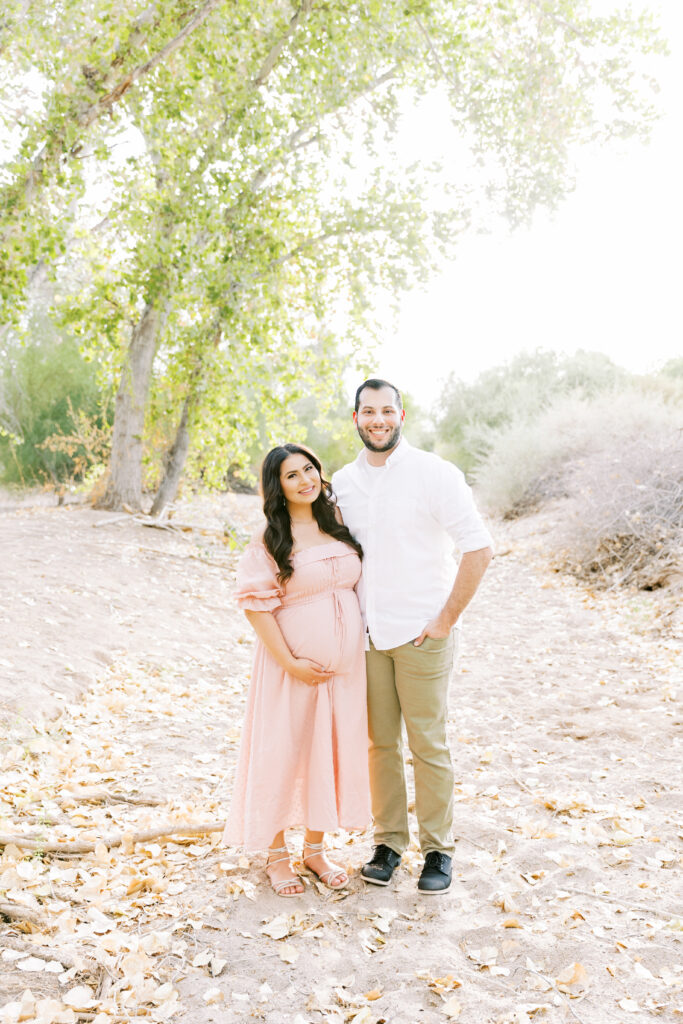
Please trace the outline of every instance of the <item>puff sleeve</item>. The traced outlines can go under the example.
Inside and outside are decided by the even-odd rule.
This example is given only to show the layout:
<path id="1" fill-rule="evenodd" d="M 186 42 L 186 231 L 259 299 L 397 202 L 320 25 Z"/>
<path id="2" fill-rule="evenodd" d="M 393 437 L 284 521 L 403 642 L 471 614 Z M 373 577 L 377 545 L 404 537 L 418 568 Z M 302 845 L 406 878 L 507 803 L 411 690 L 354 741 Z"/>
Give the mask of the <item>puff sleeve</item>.
<path id="1" fill-rule="evenodd" d="M 237 568 L 237 583 L 234 596 L 237 604 L 242 610 L 272 612 L 280 606 L 283 591 L 277 580 L 277 566 L 273 558 L 266 550 L 260 539 L 252 539 L 240 558 Z"/>

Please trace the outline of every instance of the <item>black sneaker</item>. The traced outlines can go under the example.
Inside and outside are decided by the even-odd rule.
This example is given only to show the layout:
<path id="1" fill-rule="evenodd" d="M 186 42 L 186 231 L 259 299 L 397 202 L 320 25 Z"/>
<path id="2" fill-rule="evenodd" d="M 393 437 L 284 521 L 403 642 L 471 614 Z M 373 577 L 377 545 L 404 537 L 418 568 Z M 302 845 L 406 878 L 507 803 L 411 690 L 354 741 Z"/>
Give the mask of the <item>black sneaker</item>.
<path id="1" fill-rule="evenodd" d="M 423 869 L 418 882 L 418 889 L 421 893 L 430 894 L 439 894 L 447 891 L 450 887 L 452 879 L 451 858 L 445 854 L 437 851 L 431 851 L 426 855 Z"/>
<path id="2" fill-rule="evenodd" d="M 401 861 L 401 856 L 384 844 L 380 844 L 374 850 L 371 860 L 362 866 L 361 877 L 368 883 L 384 886 L 388 884 L 395 869 Z"/>

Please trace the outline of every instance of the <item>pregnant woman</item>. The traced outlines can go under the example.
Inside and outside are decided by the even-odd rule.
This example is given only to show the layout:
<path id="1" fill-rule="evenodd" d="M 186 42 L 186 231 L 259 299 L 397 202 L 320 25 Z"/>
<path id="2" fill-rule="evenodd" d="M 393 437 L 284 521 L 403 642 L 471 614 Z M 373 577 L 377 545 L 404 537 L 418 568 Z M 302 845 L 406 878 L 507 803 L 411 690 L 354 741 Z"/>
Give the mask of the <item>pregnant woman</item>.
<path id="1" fill-rule="evenodd" d="M 345 871 L 329 862 L 324 851 L 324 833 L 339 828 L 364 829 L 370 819 L 365 664 L 362 622 L 355 587 L 360 576 L 362 549 L 339 519 L 317 457 L 297 444 L 285 444 L 270 451 L 262 464 L 261 483 L 266 526 L 253 537 L 238 565 L 236 599 L 258 637 L 256 645 L 236 779 L 223 842 L 253 850 L 268 848 L 266 871 L 277 895 L 294 897 L 305 891 L 300 877 L 293 872 L 285 840 L 286 827 L 305 825 L 303 862 L 324 884 L 336 890 L 349 882 Z"/>

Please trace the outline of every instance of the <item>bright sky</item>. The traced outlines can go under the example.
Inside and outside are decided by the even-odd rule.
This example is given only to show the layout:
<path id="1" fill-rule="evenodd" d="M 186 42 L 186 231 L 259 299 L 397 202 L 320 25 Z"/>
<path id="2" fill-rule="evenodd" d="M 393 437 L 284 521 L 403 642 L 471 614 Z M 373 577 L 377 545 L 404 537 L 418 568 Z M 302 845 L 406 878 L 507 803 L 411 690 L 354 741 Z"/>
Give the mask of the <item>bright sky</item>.
<path id="1" fill-rule="evenodd" d="M 644 0 L 640 6 L 659 12 L 672 51 L 669 59 L 660 61 L 661 102 L 664 114 L 648 147 L 636 142 L 623 150 L 581 155 L 577 170 L 577 187 L 554 215 L 540 214 L 531 229 L 510 233 L 506 228 L 463 240 L 458 259 L 425 289 L 409 292 L 402 301 L 398 329 L 380 348 L 375 371 L 411 393 L 422 405 L 435 399 L 450 371 L 467 380 L 521 351 L 541 348 L 573 353 L 578 348 L 604 352 L 620 365 L 644 373 L 683 353 L 681 318 L 683 211 L 681 175 L 683 104 L 683 3 L 679 0 Z M 429 123 L 418 145 L 429 148 L 439 136 L 439 124 Z"/>

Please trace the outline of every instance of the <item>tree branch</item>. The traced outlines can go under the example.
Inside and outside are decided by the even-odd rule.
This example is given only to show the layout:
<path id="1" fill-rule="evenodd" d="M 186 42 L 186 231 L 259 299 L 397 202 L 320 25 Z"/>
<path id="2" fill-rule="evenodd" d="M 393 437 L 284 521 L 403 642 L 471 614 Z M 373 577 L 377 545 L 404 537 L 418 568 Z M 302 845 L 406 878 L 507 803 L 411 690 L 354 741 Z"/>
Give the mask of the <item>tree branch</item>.
<path id="1" fill-rule="evenodd" d="M 550 20 L 555 24 L 560 26 L 582 41 L 586 45 L 590 45 L 590 41 L 586 34 L 577 26 L 537 0 L 528 0 L 538 11 L 541 16 Z"/>
<path id="2" fill-rule="evenodd" d="M 265 82 L 272 71 L 280 56 L 288 40 L 294 33 L 301 20 L 309 14 L 312 8 L 313 0 L 302 0 L 301 6 L 296 12 L 291 19 L 288 28 L 284 34 L 274 45 L 269 52 L 253 82 L 255 88 L 260 88 Z"/>
<path id="3" fill-rule="evenodd" d="M 0 846 L 14 845 L 21 849 L 37 851 L 44 853 L 79 854 L 95 852 L 97 846 L 101 843 L 109 849 L 118 847 L 128 841 L 134 843 L 145 842 L 169 836 L 182 835 L 202 835 L 224 830 L 224 823 L 213 823 L 190 825 L 169 825 L 159 828 L 140 832 L 105 836 L 95 842 L 64 842 L 46 841 L 38 837 L 25 836 L 18 834 L 0 833 Z M 4 904 L 0 904 L 0 913 L 6 913 L 3 909 Z"/>
<path id="4" fill-rule="evenodd" d="M 460 85 L 457 79 L 452 80 L 447 71 L 444 67 L 439 54 L 427 30 L 418 16 L 416 14 L 415 21 L 417 25 L 424 37 L 430 52 L 433 58 L 438 70 L 445 80 L 449 84 L 456 90 L 460 90 Z"/>
<path id="5" fill-rule="evenodd" d="M 269 263 L 266 270 L 271 270 L 295 258 L 299 255 L 306 251 L 317 247 L 332 238 L 339 238 L 351 233 L 350 229 L 346 228 L 338 228 L 340 229 L 331 230 L 316 236 L 312 236 L 306 239 L 293 249 Z M 261 276 L 262 275 L 254 275 L 254 279 Z"/>
<path id="6" fill-rule="evenodd" d="M 200 7 L 175 37 L 150 58 L 122 76 L 107 92 L 92 103 L 79 110 L 75 110 L 72 119 L 80 130 L 87 128 L 113 107 L 135 82 L 146 75 L 182 45 L 186 38 L 201 25 L 222 0 L 205 0 Z M 59 130 L 50 133 L 48 138 L 31 162 L 22 180 L 4 190 L 5 194 L 14 192 L 15 198 L 21 196 L 24 203 L 31 201 L 49 163 L 55 161 L 65 150 L 66 121 L 63 121 Z M 68 152 L 73 155 L 80 148 L 77 140 L 69 148 Z M 3 234 L 3 239 L 15 228 L 13 219 Z M 131 36 L 138 32 L 142 18 L 135 23 Z M 112 69 L 120 60 L 119 56 L 112 64 Z"/>
<path id="7" fill-rule="evenodd" d="M 93 958 L 75 951 L 65 949 L 62 945 L 52 947 L 37 945 L 31 942 L 27 942 L 12 936 L 3 935 L 0 940 L 3 947 L 40 958 L 49 961 L 55 961 L 62 964 L 66 968 L 73 968 L 79 972 L 87 970 L 94 974 L 99 972 L 102 968 L 101 964 Z"/>
<path id="8" fill-rule="evenodd" d="M 43 929 L 46 925 L 46 921 L 44 917 L 37 912 L 28 908 L 14 903 L 4 902 L 0 902 L 0 915 L 14 920 L 29 922 Z"/>
<path id="9" fill-rule="evenodd" d="M 85 112 L 79 120 L 79 124 L 83 127 L 87 127 L 103 113 L 105 108 L 110 108 L 130 87 L 136 81 L 147 74 L 172 53 L 179 48 L 188 36 L 201 25 L 219 4 L 222 0 L 206 0 L 199 9 L 175 37 L 171 40 L 146 62 L 126 74 L 107 94 L 102 97 Z"/>

